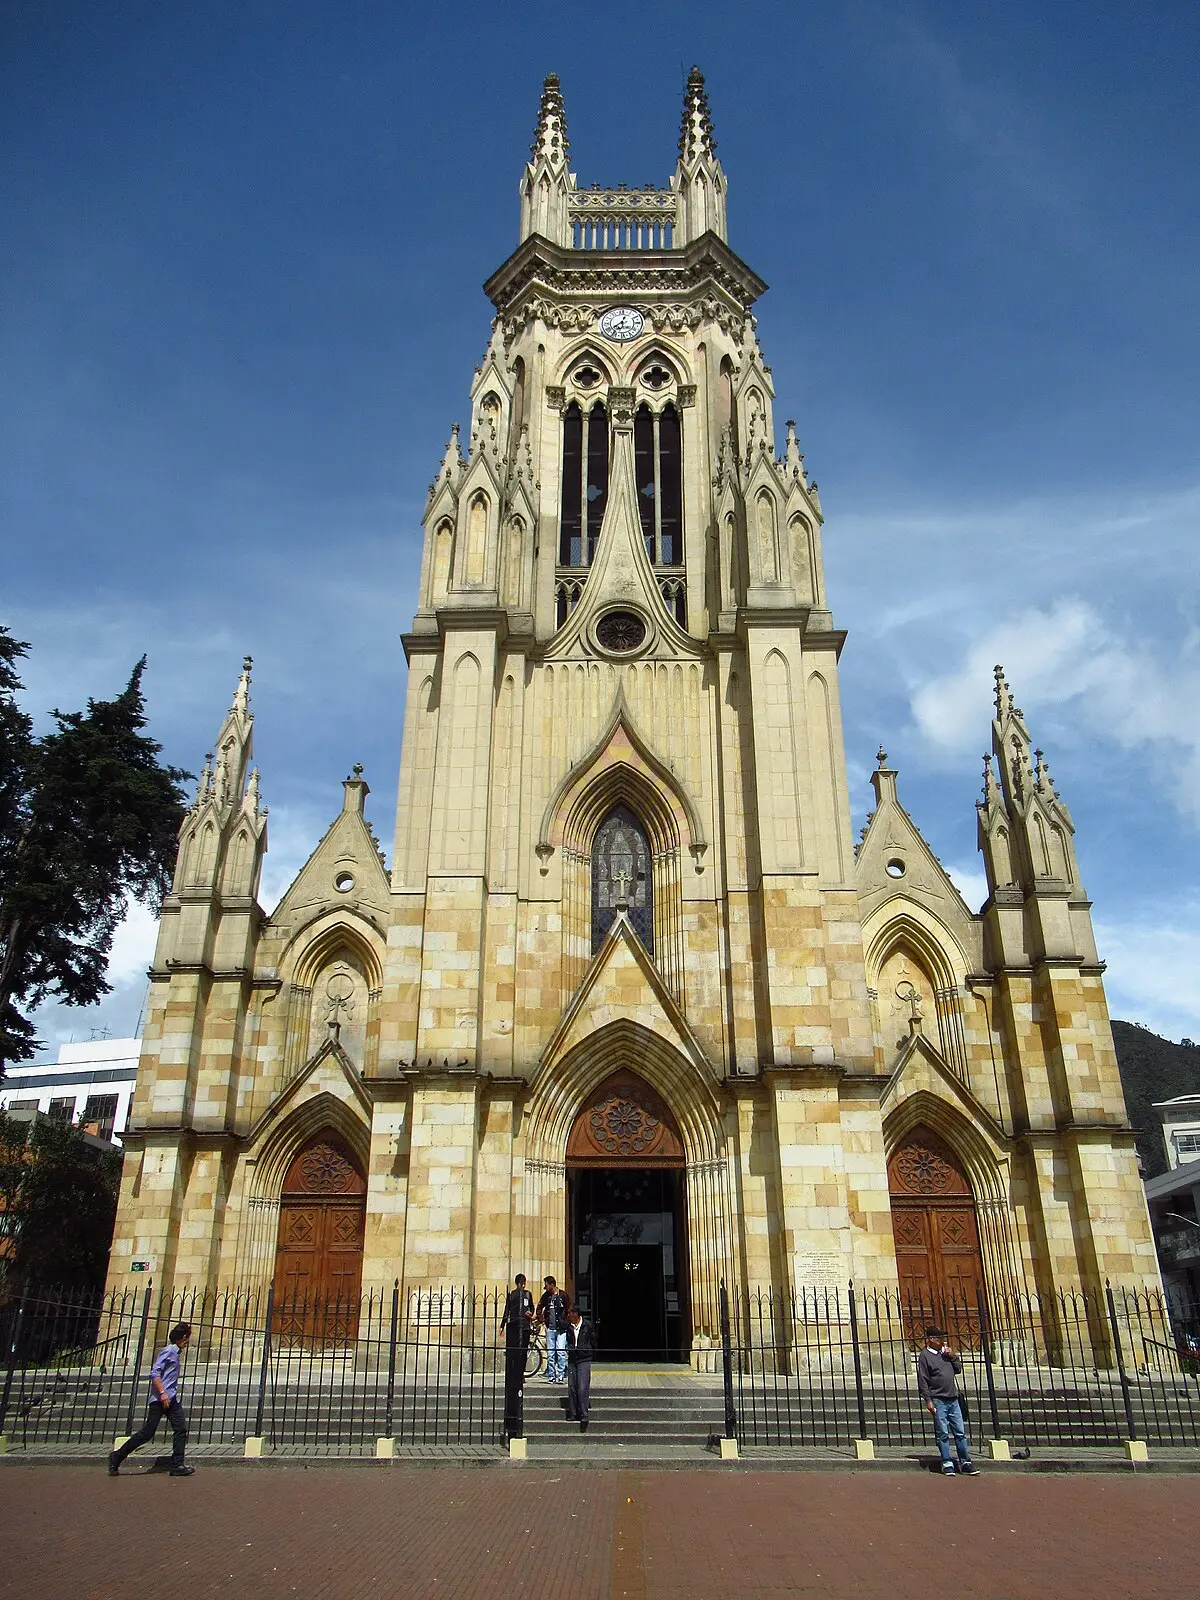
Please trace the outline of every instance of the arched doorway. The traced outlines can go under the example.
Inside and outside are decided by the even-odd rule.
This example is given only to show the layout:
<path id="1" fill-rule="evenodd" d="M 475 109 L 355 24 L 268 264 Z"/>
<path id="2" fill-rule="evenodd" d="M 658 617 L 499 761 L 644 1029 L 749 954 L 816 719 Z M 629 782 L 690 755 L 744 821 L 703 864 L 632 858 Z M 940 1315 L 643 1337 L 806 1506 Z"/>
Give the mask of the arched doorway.
<path id="1" fill-rule="evenodd" d="M 347 1144 L 333 1130 L 322 1130 L 295 1155 L 285 1176 L 281 1200 L 274 1280 L 277 1332 L 298 1336 L 353 1337 L 361 1288 L 366 1196 L 365 1175 Z"/>
<path id="2" fill-rule="evenodd" d="M 900 1288 L 909 1321 L 940 1321 L 961 1340 L 968 1343 L 978 1332 L 978 1297 L 983 1293 L 984 1275 L 974 1197 L 964 1168 L 952 1149 L 930 1127 L 919 1123 L 907 1135 L 888 1161 L 889 1191 Z"/>
<path id="3" fill-rule="evenodd" d="M 673 1116 L 654 1090 L 634 1073 L 620 1071 L 598 1086 L 576 1117 L 567 1144 L 569 1254 L 576 1301 L 595 1323 L 601 1356 L 611 1359 L 655 1362 L 684 1360 L 689 1346 L 687 1267 L 688 1257 L 683 1144 Z"/>

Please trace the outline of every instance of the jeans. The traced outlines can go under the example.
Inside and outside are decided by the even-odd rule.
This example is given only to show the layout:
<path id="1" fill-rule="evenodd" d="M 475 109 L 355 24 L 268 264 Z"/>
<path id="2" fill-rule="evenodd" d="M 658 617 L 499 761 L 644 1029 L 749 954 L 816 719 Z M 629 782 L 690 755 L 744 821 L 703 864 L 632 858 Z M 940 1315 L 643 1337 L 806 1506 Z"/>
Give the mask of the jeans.
<path id="1" fill-rule="evenodd" d="M 157 1400 L 150 1403 L 142 1427 L 115 1452 L 118 1465 L 133 1451 L 152 1440 L 164 1418 L 168 1420 L 173 1431 L 173 1446 L 170 1460 L 172 1467 L 183 1466 L 187 1435 L 186 1415 L 180 1402 L 176 1398 L 165 1411 Z"/>
<path id="2" fill-rule="evenodd" d="M 566 1375 L 567 1333 L 565 1329 L 559 1332 L 547 1328 L 546 1334 L 547 1354 L 547 1377 L 549 1381 L 561 1381 Z"/>
<path id="3" fill-rule="evenodd" d="M 588 1421 L 590 1409 L 590 1388 L 592 1364 L 590 1358 L 568 1365 L 568 1389 L 566 1415 L 568 1420 Z"/>
<path id="4" fill-rule="evenodd" d="M 959 1462 L 964 1465 L 970 1464 L 971 1456 L 959 1401 L 933 1398 L 935 1439 L 938 1445 L 944 1467 L 952 1465 L 949 1434 L 953 1433 Z"/>

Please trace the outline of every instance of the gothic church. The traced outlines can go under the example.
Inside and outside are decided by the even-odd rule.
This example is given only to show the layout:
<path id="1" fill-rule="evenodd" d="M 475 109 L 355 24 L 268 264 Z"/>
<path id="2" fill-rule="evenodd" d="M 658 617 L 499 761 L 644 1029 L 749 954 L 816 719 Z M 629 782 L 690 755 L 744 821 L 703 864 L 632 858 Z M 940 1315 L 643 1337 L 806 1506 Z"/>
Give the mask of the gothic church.
<path id="1" fill-rule="evenodd" d="M 897 1283 L 916 1295 L 1158 1282 L 1071 820 L 1000 671 L 977 830 L 991 893 L 973 915 L 907 814 L 881 750 L 870 822 L 855 849 L 839 705 L 840 631 L 825 588 L 822 507 L 790 421 L 778 443 L 773 386 L 752 311 L 766 285 L 726 242 L 727 187 L 699 71 L 686 84 L 678 162 L 666 188 L 578 187 L 558 79 L 547 78 L 520 192 L 520 244 L 484 286 L 497 311 L 463 439 L 456 426 L 427 497 L 418 609 L 404 641 L 409 674 L 391 870 L 363 816 L 367 787 L 356 768 L 335 819 L 273 914 L 255 899 L 267 833 L 251 751 L 248 662 L 182 831 L 176 877 L 162 914 L 110 1279 L 123 1287 L 137 1261 L 172 1286 L 259 1285 L 331 1295 L 370 1287 L 487 1286 L 553 1272 L 600 1322 L 610 1350 L 651 1346 L 678 1360 L 714 1334 L 718 1283 L 806 1288 Z"/>

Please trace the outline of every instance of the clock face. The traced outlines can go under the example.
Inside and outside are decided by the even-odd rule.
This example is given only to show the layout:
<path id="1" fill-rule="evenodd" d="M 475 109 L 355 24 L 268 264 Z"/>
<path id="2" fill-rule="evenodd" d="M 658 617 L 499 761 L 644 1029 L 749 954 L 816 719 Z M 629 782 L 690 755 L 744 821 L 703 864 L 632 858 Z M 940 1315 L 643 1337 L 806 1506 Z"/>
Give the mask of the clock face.
<path id="1" fill-rule="evenodd" d="M 606 311 L 600 318 L 598 323 L 600 334 L 611 341 L 626 342 L 639 338 L 644 328 L 644 316 L 633 307 L 619 306 Z"/>

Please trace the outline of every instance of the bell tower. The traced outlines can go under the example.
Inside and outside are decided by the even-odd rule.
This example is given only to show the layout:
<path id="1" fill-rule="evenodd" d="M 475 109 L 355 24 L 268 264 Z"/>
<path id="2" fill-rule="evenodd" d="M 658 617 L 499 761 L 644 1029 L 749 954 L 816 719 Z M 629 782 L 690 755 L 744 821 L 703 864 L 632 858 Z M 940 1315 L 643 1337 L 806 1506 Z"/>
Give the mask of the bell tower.
<path id="1" fill-rule="evenodd" d="M 821 505 L 791 422 L 777 438 L 773 380 L 758 341 L 753 307 L 767 286 L 727 243 L 727 191 L 702 74 L 687 78 L 676 167 L 664 186 L 581 185 L 571 168 L 566 109 L 558 78 L 546 78 L 520 194 L 520 243 L 484 286 L 497 315 L 470 390 L 470 422 L 454 427 L 427 499 L 419 608 L 405 642 L 410 668 L 393 877 L 397 922 L 390 977 L 406 1000 L 394 1013 L 393 1056 L 406 1061 L 462 1061 L 462 1071 L 535 1082 L 557 1028 L 592 976 L 613 911 L 593 861 L 599 830 L 618 807 L 651 861 L 644 902 L 625 902 L 630 927 L 643 914 L 650 967 L 719 1082 L 772 1083 L 780 1141 L 813 1147 L 812 1172 L 828 1167 L 804 1108 L 815 1093 L 836 1120 L 845 1080 L 872 1071 L 872 1031 L 858 931 L 836 667 L 843 640 L 825 601 Z M 843 1173 L 827 1184 L 846 1247 L 853 1241 Z M 870 1198 L 854 1205 L 870 1255 L 879 1247 Z"/>

